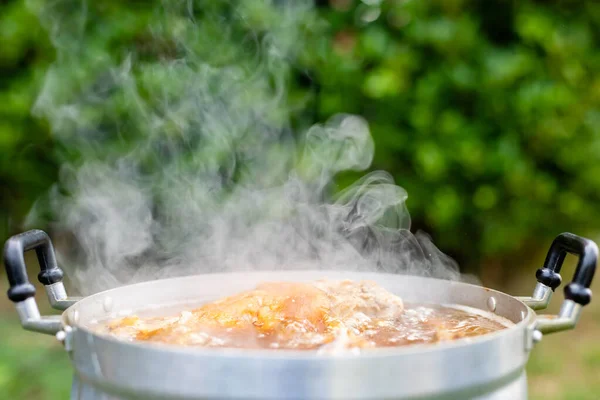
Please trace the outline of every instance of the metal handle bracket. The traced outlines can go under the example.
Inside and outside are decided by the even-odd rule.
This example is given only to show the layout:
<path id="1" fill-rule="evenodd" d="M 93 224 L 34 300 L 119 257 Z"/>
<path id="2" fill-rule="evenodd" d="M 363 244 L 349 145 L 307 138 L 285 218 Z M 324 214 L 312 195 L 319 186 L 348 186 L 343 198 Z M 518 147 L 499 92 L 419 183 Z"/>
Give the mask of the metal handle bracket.
<path id="1" fill-rule="evenodd" d="M 48 299 L 52 308 L 63 311 L 65 310 L 83 298 L 81 297 L 71 296 L 69 297 L 66 292 L 63 282 L 58 282 L 53 284 L 47 285 L 44 286 Z"/>
<path id="2" fill-rule="evenodd" d="M 532 297 L 517 297 L 517 299 L 521 301 L 534 310 L 542 310 L 547 308 L 550 302 L 553 292 L 551 288 L 542 283 L 538 282 L 535 287 Z"/>

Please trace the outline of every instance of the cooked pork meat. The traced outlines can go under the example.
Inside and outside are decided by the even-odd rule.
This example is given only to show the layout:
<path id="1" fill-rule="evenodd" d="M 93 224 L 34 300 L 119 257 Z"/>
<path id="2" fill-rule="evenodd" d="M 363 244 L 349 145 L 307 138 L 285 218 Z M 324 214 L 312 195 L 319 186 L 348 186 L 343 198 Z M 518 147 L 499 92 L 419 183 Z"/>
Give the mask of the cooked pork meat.
<path id="1" fill-rule="evenodd" d="M 268 347 L 299 348 L 310 348 L 332 342 L 343 337 L 345 343 L 366 346 L 358 336 L 363 329 L 378 319 L 399 317 L 403 310 L 402 300 L 373 283 L 344 281 L 340 282 L 319 281 L 315 283 L 299 283 L 277 282 L 261 284 L 255 289 L 209 303 L 190 312 L 183 312 L 179 316 L 170 318 L 148 318 L 128 317 L 109 323 L 108 328 L 111 333 L 134 339 L 192 345 L 217 346 L 234 343 L 241 347 L 263 347 L 268 341 Z"/>

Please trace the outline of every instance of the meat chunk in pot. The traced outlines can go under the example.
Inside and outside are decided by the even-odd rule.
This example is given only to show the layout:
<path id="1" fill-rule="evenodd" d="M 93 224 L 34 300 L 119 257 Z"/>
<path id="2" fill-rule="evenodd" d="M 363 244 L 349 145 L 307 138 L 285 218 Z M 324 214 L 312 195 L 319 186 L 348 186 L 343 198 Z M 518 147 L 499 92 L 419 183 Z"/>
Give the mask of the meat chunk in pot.
<path id="1" fill-rule="evenodd" d="M 153 341 L 187 345 L 271 348 L 308 349 L 330 344 L 334 347 L 370 347 L 370 343 L 360 336 L 361 331 L 367 328 L 379 319 L 397 317 L 403 312 L 404 306 L 401 299 L 372 282 L 332 281 L 323 280 L 312 283 L 286 282 L 273 282 L 261 284 L 254 289 L 218 300 L 172 318 L 147 318 L 128 317 L 112 323 L 108 328 L 111 333 L 137 340 Z"/>

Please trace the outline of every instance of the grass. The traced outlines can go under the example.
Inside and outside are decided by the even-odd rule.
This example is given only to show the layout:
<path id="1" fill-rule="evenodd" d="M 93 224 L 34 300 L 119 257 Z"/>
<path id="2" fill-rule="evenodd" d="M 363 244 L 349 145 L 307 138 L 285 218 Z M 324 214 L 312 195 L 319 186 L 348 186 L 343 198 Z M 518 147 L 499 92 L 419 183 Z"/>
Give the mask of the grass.
<path id="1" fill-rule="evenodd" d="M 17 319 L 3 314 L 0 318 L 0 335 L 2 339 L 0 346 L 0 392 L 3 393 L 3 398 L 12 399 L 34 399 L 44 400 L 69 399 L 71 374 L 69 360 L 61 345 L 51 336 L 42 335 L 22 330 Z"/>
<path id="2" fill-rule="evenodd" d="M 576 330 L 548 335 L 533 349 L 527 368 L 528 373 L 530 400 L 600 400 L 600 298 L 585 308 Z M 61 345 L 51 336 L 24 331 L 20 326 L 13 307 L 6 299 L 0 302 L 0 335 L 3 339 L 0 343 L 0 391 L 4 398 L 28 400 L 52 400 L 69 398 L 71 379 L 71 369 L 68 357 Z M 488 285 L 515 295 L 529 294 L 534 285 L 533 272 L 529 271 L 502 285 Z M 547 312 L 556 313 L 562 300 L 562 291 L 558 290 Z M 37 296 L 40 304 L 46 304 L 42 289 Z M 596 279 L 593 289 L 600 294 L 600 279 Z M 0 277 L 0 288 L 5 289 L 5 277 Z M 45 306 L 43 312 L 48 312 Z"/>
<path id="3" fill-rule="evenodd" d="M 592 328 L 588 326 L 577 327 L 577 331 L 560 333 L 545 337 L 542 343 L 538 344 L 532 353 L 527 369 L 530 389 L 530 395 L 533 400 L 564 400 L 568 399 L 587 400 L 600 400 L 600 344 L 596 338 L 600 333 L 600 328 L 596 326 Z M 583 334 L 579 335 L 580 327 Z"/>

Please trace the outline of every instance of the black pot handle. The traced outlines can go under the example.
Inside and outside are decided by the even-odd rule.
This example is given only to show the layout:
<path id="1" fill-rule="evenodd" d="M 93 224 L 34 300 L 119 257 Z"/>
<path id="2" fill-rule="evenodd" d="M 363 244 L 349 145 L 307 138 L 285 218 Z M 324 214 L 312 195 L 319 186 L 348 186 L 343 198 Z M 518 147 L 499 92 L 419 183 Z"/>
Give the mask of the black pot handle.
<path id="1" fill-rule="evenodd" d="M 539 269 L 536 273 L 537 281 L 549 287 L 554 291 L 561 283 L 560 271 L 566 255 L 568 253 L 578 256 L 578 262 L 572 282 L 567 285 L 564 290 L 566 300 L 571 300 L 580 305 L 585 306 L 591 301 L 592 291 L 589 289 L 595 272 L 598 255 L 598 247 L 593 241 L 570 233 L 562 233 L 556 237 L 552 244 L 545 260 L 543 268 Z"/>
<path id="2" fill-rule="evenodd" d="M 558 315 L 537 315 L 531 335 L 531 339 L 533 343 L 541 340 L 543 334 L 573 329 L 578 322 L 582 307 L 590 303 L 592 295 L 590 288 L 595 271 L 598 255 L 598 247 L 593 241 L 570 233 L 562 233 L 555 238 L 546 257 L 543 268 L 539 269 L 536 274 L 538 281 L 533 297 L 518 298 L 534 310 L 547 308 L 551 294 L 561 283 L 560 271 L 567 253 L 578 256 L 578 261 L 572 282 L 564 288 L 565 298 Z"/>
<path id="3" fill-rule="evenodd" d="M 32 230 L 16 235 L 7 240 L 4 249 L 4 262 L 10 287 L 7 294 L 10 300 L 16 303 L 20 302 L 35 296 L 35 287 L 29 282 L 24 257 L 24 252 L 35 249 L 41 270 L 38 276 L 38 280 L 45 285 L 50 285 L 56 283 L 61 282 L 63 277 L 63 271 L 59 268 L 57 264 L 53 246 L 48 236 L 44 231 L 38 230 Z"/>
<path id="4" fill-rule="evenodd" d="M 11 237 L 7 240 L 4 247 L 4 262 L 9 283 L 8 298 L 15 303 L 20 318 L 21 324 L 25 329 L 50 334 L 55 334 L 62 329 L 61 316 L 40 316 L 39 310 L 34 297 L 36 292 L 35 288 L 28 279 L 24 255 L 26 251 L 35 250 L 41 270 L 37 279 L 44 285 L 52 307 L 63 311 L 80 299 L 68 298 L 62 282 L 63 273 L 57 264 L 53 246 L 50 239 L 46 233 L 40 230 L 31 230 Z"/>

